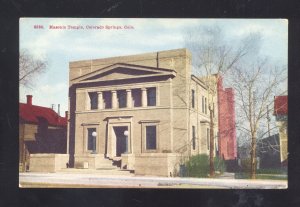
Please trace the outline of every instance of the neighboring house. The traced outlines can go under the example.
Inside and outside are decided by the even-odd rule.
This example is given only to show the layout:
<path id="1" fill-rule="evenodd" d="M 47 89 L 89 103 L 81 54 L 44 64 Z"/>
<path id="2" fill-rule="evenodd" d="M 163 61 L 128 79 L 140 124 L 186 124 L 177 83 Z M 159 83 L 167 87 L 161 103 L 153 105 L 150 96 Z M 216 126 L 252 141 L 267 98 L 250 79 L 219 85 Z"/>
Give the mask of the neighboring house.
<path id="1" fill-rule="evenodd" d="M 274 99 L 274 114 L 276 118 L 276 125 L 278 126 L 279 130 L 280 150 L 280 159 L 282 163 L 282 165 L 286 165 L 288 160 L 288 147 L 287 149 L 288 143 L 288 136 L 287 131 L 288 125 L 287 121 L 288 113 L 288 96 L 275 96 Z"/>
<path id="2" fill-rule="evenodd" d="M 280 168 L 280 163 L 281 165 L 280 158 L 279 134 L 275 134 L 268 137 L 266 137 L 261 139 L 257 139 L 256 155 L 257 159 L 257 169 L 261 169 L 259 168 L 265 169 Z M 248 143 L 248 142 L 238 147 L 238 162 L 241 167 L 242 167 L 242 162 L 244 162 L 244 164 L 247 160 L 249 163 L 249 170 L 250 170 L 251 148 L 251 143 Z"/>
<path id="3" fill-rule="evenodd" d="M 209 116 L 207 90 L 201 79 L 191 74 L 191 54 L 185 49 L 177 49 L 136 55 L 70 62 L 69 101 L 70 120 L 69 125 L 69 142 L 70 164 L 76 167 L 89 166 L 89 168 L 101 168 L 102 164 L 108 161 L 121 161 L 122 168 L 134 170 L 136 174 L 171 176 L 178 171 L 178 166 L 189 156 L 199 154 L 209 154 Z M 215 134 L 218 135 L 218 107 L 216 107 L 214 116 L 215 122 Z M 215 143 L 217 150 L 218 142 L 216 138 Z"/>
<path id="4" fill-rule="evenodd" d="M 272 136 L 261 139 L 257 141 L 257 157 L 259 157 L 259 168 L 267 169 L 276 168 L 280 168 L 281 164 L 280 158 L 280 154 L 279 135 L 277 134 L 272 135 Z"/>
<path id="5" fill-rule="evenodd" d="M 32 96 L 27 94 L 27 103 L 20 103 L 19 106 L 19 161 L 22 171 L 28 169 L 30 160 L 30 154 L 43 153 L 66 153 L 67 139 L 67 119 L 64 117 L 60 117 L 55 111 L 50 108 L 40 106 L 32 105 Z"/>
<path id="6" fill-rule="evenodd" d="M 224 78 L 220 77 L 218 83 L 218 107 L 219 115 L 218 113 L 219 135 L 219 156 L 223 158 L 225 160 L 235 160 L 237 157 L 237 145 L 236 132 L 235 113 L 235 109 L 234 92 L 232 88 L 227 88 L 223 89 L 223 79 Z"/>
<path id="7" fill-rule="evenodd" d="M 242 144 L 244 145 L 238 146 L 238 156 L 237 156 L 239 160 L 243 160 L 251 158 L 250 157 L 251 146 L 248 144 Z"/>

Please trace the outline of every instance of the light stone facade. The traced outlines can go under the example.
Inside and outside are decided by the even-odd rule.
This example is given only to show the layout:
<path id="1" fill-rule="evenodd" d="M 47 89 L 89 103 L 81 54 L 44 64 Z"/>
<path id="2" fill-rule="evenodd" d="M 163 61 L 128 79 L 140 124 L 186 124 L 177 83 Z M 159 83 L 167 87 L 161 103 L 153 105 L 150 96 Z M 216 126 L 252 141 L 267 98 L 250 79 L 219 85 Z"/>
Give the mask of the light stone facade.
<path id="1" fill-rule="evenodd" d="M 278 120 L 276 123 L 277 126 L 279 130 L 280 146 L 280 161 L 283 162 L 287 160 L 288 158 L 288 145 L 287 126 L 287 120 Z"/>
<path id="2" fill-rule="evenodd" d="M 136 174 L 145 175 L 174 176 L 178 170 L 179 165 L 183 162 L 185 157 L 202 153 L 209 154 L 208 144 L 209 114 L 207 99 L 207 91 L 202 81 L 191 74 L 191 54 L 185 49 L 172 50 L 127 56 L 70 62 L 69 85 L 69 123 L 68 127 L 69 141 L 70 165 L 81 166 L 83 162 L 88 162 L 90 168 L 101 168 L 101 160 L 121 160 L 121 167 L 135 171 Z M 217 111 L 215 111 L 215 135 L 218 131 Z"/>
<path id="3" fill-rule="evenodd" d="M 67 154 L 57 154 L 51 153 L 53 154 L 46 153 L 43 153 L 39 154 L 31 154 L 30 157 L 30 171 L 33 172 L 57 172 L 61 170 L 66 168 L 66 163 L 68 163 L 69 155 Z"/>

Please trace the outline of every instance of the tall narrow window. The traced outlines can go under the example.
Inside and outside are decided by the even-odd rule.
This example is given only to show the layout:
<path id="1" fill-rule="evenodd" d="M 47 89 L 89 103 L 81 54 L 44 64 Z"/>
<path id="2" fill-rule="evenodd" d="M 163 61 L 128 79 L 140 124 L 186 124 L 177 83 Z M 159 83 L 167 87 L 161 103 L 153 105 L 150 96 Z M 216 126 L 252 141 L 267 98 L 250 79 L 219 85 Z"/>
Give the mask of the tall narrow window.
<path id="1" fill-rule="evenodd" d="M 202 96 L 202 113 L 204 113 L 205 112 L 204 107 L 204 96 Z"/>
<path id="2" fill-rule="evenodd" d="M 91 105 L 90 104 L 90 109 L 94 110 L 92 109 L 97 109 L 98 107 L 98 94 L 95 92 L 89 92 L 90 103 Z"/>
<path id="3" fill-rule="evenodd" d="M 126 90 L 119 90 L 121 91 L 117 91 L 117 95 L 119 108 L 125 108 L 126 106 L 126 100 L 127 96 L 126 94 Z"/>
<path id="4" fill-rule="evenodd" d="M 196 107 L 195 106 L 195 90 L 192 89 L 192 108 Z"/>
<path id="5" fill-rule="evenodd" d="M 112 108 L 112 96 L 110 91 L 104 91 L 103 93 L 104 107 L 105 109 L 109 109 Z"/>
<path id="6" fill-rule="evenodd" d="M 207 114 L 207 98 L 205 98 L 205 114 Z"/>
<path id="7" fill-rule="evenodd" d="M 215 106 L 213 102 L 213 118 L 215 118 Z"/>
<path id="8" fill-rule="evenodd" d="M 150 106 L 156 106 L 156 88 L 154 87 L 150 88 L 148 88 L 147 91 L 147 105 Z"/>
<path id="9" fill-rule="evenodd" d="M 132 92 L 133 106 L 136 107 L 140 107 L 141 105 L 141 95 L 142 97 L 141 93 L 141 89 L 133 89 Z"/>
<path id="10" fill-rule="evenodd" d="M 156 148 L 156 141 L 157 143 L 156 136 L 156 126 L 146 126 L 146 149 L 149 150 L 155 150 Z"/>
<path id="11" fill-rule="evenodd" d="M 96 148 L 96 137 L 94 137 L 93 138 L 92 133 L 96 131 L 96 128 L 88 128 L 87 131 L 88 129 L 88 133 L 87 146 L 87 150 L 95 150 Z"/>
<path id="12" fill-rule="evenodd" d="M 196 139 L 195 130 L 195 126 L 192 126 L 192 145 L 194 151 L 196 147 Z"/>
<path id="13" fill-rule="evenodd" d="M 210 147 L 210 131 L 207 127 L 207 148 L 209 151 Z"/>

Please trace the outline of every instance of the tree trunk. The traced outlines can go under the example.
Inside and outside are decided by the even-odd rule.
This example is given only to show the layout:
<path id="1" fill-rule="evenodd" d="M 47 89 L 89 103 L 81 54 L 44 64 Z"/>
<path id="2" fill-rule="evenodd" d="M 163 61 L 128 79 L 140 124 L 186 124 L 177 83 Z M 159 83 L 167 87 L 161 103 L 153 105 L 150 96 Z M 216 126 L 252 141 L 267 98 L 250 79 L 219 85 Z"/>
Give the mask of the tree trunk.
<path id="1" fill-rule="evenodd" d="M 210 108 L 209 110 L 210 112 L 210 177 L 214 177 L 215 173 L 214 164 L 214 127 L 213 112 L 214 112 L 213 109 Z"/>
<path id="2" fill-rule="evenodd" d="M 251 179 L 256 179 L 256 135 L 254 134 L 252 135 L 251 150 Z"/>

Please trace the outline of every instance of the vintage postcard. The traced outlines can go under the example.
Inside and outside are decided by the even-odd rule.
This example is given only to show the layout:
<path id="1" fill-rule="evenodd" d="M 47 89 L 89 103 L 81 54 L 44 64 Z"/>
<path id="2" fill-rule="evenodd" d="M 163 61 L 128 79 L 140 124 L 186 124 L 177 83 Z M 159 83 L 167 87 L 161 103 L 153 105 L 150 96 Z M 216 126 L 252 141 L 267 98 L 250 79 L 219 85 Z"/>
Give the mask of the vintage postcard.
<path id="1" fill-rule="evenodd" d="M 19 188 L 141 188 L 270 189 L 287 189 L 288 149 L 287 121 L 288 103 L 287 78 L 288 21 L 284 19 L 121 19 L 68 18 L 21 18 L 19 22 L 20 30 L 19 82 L 20 86 L 19 121 Z"/>

